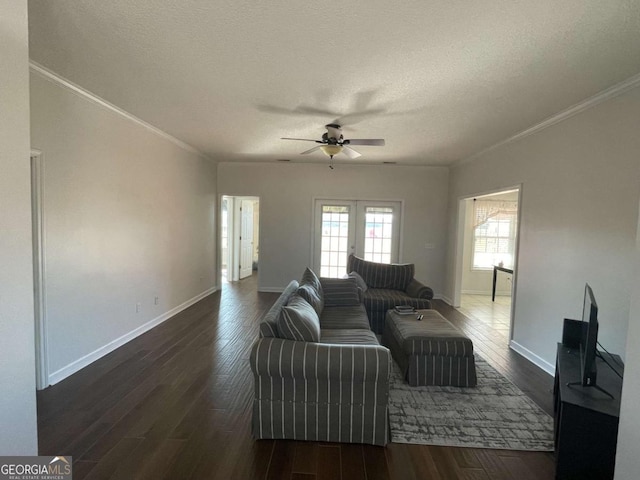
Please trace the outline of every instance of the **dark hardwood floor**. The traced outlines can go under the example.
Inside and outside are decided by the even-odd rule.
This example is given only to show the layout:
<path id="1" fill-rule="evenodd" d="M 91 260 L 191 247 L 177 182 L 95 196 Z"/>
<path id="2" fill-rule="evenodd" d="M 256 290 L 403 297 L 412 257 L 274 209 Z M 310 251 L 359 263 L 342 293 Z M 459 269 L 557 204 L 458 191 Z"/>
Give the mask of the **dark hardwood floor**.
<path id="1" fill-rule="evenodd" d="M 38 393 L 39 451 L 41 455 L 72 455 L 75 480 L 144 478 L 153 479 L 399 479 L 551 479 L 555 476 L 553 455 L 546 453 L 391 444 L 386 447 L 289 441 L 254 441 L 251 436 L 250 421 L 253 385 L 248 359 L 251 346 L 257 336 L 259 319 L 277 298 L 277 294 L 256 293 L 256 277 L 225 285 L 221 291 L 212 295 L 56 385 Z M 548 412 L 552 411 L 552 378 L 493 338 L 490 327 L 475 324 L 460 313 L 442 302 L 436 301 L 435 307 L 473 339 L 477 352 L 529 395 Z"/>

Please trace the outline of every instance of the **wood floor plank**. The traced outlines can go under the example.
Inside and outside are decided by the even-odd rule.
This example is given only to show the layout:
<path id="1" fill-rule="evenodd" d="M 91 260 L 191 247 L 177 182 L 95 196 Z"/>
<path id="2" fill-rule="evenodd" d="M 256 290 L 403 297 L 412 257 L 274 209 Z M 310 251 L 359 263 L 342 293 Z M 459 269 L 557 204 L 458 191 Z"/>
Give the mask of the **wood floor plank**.
<path id="1" fill-rule="evenodd" d="M 317 480 L 339 480 L 343 478 L 341 474 L 341 446 L 325 445 L 318 446 L 318 459 L 316 476 Z"/>
<path id="2" fill-rule="evenodd" d="M 274 445 L 268 470 L 266 476 L 267 480 L 273 480 L 277 479 L 290 478 L 292 471 L 295 454 L 295 445 L 293 441 L 277 440 Z"/>
<path id="3" fill-rule="evenodd" d="M 483 468 L 476 454 L 476 449 L 470 448 L 456 448 L 452 450 L 452 454 L 455 461 L 459 468 L 472 469 Z"/>
<path id="4" fill-rule="evenodd" d="M 498 455 L 498 450 L 489 450 L 485 449 L 477 452 L 476 455 L 488 476 L 492 479 L 499 480 L 511 480 L 511 475 L 506 465 L 503 463 Z"/>
<path id="5" fill-rule="evenodd" d="M 318 452 L 318 445 L 314 442 L 297 442 L 295 448 L 294 462 L 292 471 L 295 473 L 301 473 L 314 474 L 317 472 Z"/>
<path id="6" fill-rule="evenodd" d="M 362 448 L 367 477 L 370 480 L 386 480 L 391 479 L 383 447 L 368 445 L 363 445 Z"/>
<path id="7" fill-rule="evenodd" d="M 272 455 L 275 442 L 270 440 L 253 441 L 249 436 L 245 436 L 243 440 L 244 449 L 239 450 L 237 457 L 232 460 L 235 462 L 235 467 L 232 473 L 228 478 L 240 478 L 263 479 L 266 477 Z"/>
<path id="8" fill-rule="evenodd" d="M 97 464 L 97 462 L 79 461 L 74 461 L 73 464 L 72 477 L 77 480 L 82 480 L 86 478 L 90 472 Z"/>
<path id="9" fill-rule="evenodd" d="M 498 455 L 503 464 L 505 465 L 511 476 L 510 478 L 516 478 L 520 480 L 536 480 L 538 477 L 534 471 L 530 469 L 520 456 L 510 456 Z"/>
<path id="10" fill-rule="evenodd" d="M 170 439 L 166 439 L 160 446 L 150 461 L 141 465 L 137 473 L 133 478 L 149 480 L 155 480 L 164 478 L 165 474 L 174 462 L 181 451 L 185 446 L 186 440 Z"/>
<path id="11" fill-rule="evenodd" d="M 408 451 L 412 467 L 418 478 L 430 478 L 436 480 L 444 478 L 437 466 L 432 455 L 432 451 L 429 447 L 421 445 L 406 445 L 405 447 Z"/>
<path id="12" fill-rule="evenodd" d="M 414 466 L 407 444 L 389 443 L 385 448 L 385 457 L 390 479 L 418 480 L 425 477 L 423 476 L 419 477 L 418 474 L 419 469 Z M 433 480 L 440 480 L 439 475 L 433 477 Z"/>
<path id="13" fill-rule="evenodd" d="M 138 446 L 142 443 L 143 439 L 133 438 L 122 438 L 117 444 L 102 457 L 99 460 L 96 465 L 88 474 L 85 478 L 88 480 L 105 480 L 110 479 L 119 466 L 128 459 L 133 456 Z M 74 464 L 76 463 L 74 458 Z"/>
<path id="14" fill-rule="evenodd" d="M 340 446 L 341 452 L 341 470 L 342 478 L 355 480 L 367 478 L 364 460 L 364 455 L 362 446 L 357 444 L 343 444 Z"/>
<path id="15" fill-rule="evenodd" d="M 225 284 L 223 288 L 56 385 L 38 393 L 39 452 L 43 455 L 63 453 L 74 455 L 74 479 L 140 478 L 169 479 L 233 478 L 344 479 L 440 480 L 457 479 L 473 480 L 522 478 L 547 480 L 554 478 L 554 457 L 547 453 L 454 448 L 390 443 L 384 448 L 367 445 L 265 440 L 255 441 L 251 435 L 253 380 L 248 361 L 252 344 L 258 336 L 258 322 L 277 298 L 279 294 L 257 292 L 254 276 L 240 282 Z M 439 300 L 434 300 L 434 307 L 473 339 L 476 351 L 494 367 L 525 392 L 548 413 L 552 412 L 552 378 L 547 374 L 508 348 L 507 330 L 485 318 L 471 319 Z"/>
<path id="16" fill-rule="evenodd" d="M 439 446 L 429 446 L 429 451 L 441 478 L 444 480 L 456 479 L 461 478 L 456 462 L 453 456 L 452 450 L 453 449 Z"/>

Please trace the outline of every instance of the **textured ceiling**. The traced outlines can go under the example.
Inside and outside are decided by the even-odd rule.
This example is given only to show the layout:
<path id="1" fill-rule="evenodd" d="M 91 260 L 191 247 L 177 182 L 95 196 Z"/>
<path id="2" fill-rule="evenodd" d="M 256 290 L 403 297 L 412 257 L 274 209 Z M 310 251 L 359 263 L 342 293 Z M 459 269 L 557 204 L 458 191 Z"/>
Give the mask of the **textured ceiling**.
<path id="1" fill-rule="evenodd" d="M 640 71 L 640 2 L 613 0 L 486 0 L 417 0 L 397 2 L 373 0 L 306 2 L 290 0 L 253 1 L 183 0 L 29 0 L 30 59 L 218 160 L 327 162 L 323 154 L 297 155 L 314 144 L 279 140 L 284 137 L 320 138 L 325 123 L 342 121 L 346 138 L 386 138 L 386 147 L 356 147 L 363 155 L 353 163 L 392 161 L 409 164 L 443 165 L 463 159 L 513 135 Z"/>

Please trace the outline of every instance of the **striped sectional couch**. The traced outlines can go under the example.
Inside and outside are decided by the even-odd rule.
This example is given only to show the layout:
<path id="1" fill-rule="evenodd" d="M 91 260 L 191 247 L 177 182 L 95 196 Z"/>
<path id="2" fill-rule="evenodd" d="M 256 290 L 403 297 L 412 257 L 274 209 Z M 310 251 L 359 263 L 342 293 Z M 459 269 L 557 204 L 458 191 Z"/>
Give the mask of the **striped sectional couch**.
<path id="1" fill-rule="evenodd" d="M 292 281 L 261 321 L 259 338 L 252 347 L 250 363 L 254 378 L 254 393 L 252 430 L 255 439 L 286 439 L 385 445 L 388 440 L 388 399 L 391 358 L 389 350 L 381 345 L 372 331 L 354 279 L 319 279 L 308 268 L 300 283 Z"/>
<path id="2" fill-rule="evenodd" d="M 384 264 L 367 261 L 352 254 L 348 257 L 347 271 L 358 275 L 357 281 L 363 292 L 363 299 L 372 330 L 377 334 L 384 333 L 385 318 L 387 311 L 398 305 L 410 305 L 418 309 L 430 309 L 434 292 L 431 288 L 424 285 L 414 278 L 415 264 Z"/>

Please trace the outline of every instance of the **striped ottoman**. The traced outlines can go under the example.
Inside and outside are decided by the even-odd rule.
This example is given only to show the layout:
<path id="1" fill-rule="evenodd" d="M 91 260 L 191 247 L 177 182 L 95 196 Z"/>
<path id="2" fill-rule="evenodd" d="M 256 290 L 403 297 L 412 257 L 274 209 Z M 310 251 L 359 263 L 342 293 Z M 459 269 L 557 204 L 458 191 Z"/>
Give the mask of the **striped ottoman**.
<path id="1" fill-rule="evenodd" d="M 382 339 L 382 344 L 390 349 L 393 357 L 401 368 L 409 385 L 414 386 L 436 385 L 441 386 L 474 387 L 477 381 L 472 341 L 443 317 L 436 310 L 419 310 L 415 314 L 422 314 L 424 318 L 420 321 L 416 320 L 416 315 L 400 315 L 390 309 L 386 315 L 385 328 Z"/>

